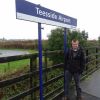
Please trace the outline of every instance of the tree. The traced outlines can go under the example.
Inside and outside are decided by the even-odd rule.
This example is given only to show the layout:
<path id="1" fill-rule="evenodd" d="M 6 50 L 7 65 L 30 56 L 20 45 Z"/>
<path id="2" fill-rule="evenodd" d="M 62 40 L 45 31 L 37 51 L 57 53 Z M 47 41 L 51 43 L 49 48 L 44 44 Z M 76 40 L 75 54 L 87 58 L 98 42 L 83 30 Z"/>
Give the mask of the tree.
<path id="1" fill-rule="evenodd" d="M 56 29 L 52 30 L 51 31 L 51 35 L 48 36 L 48 49 L 52 51 L 53 50 L 62 50 L 64 46 L 63 47 L 64 41 L 63 43 L 64 39 L 63 29 L 59 28 Z"/>
<path id="2" fill-rule="evenodd" d="M 48 36 L 48 48 L 50 51 L 59 50 L 63 50 L 64 48 L 64 41 L 63 43 L 64 39 L 63 29 L 61 28 L 56 28 L 58 29 L 51 30 L 51 35 Z M 50 55 L 49 56 L 50 60 L 52 60 L 54 64 L 56 64 L 62 62 L 63 62 L 64 58 L 63 60 L 64 56 L 62 54 L 64 53 L 59 54 L 56 52 Z"/>
<path id="3" fill-rule="evenodd" d="M 81 33 L 83 39 L 86 40 L 88 39 L 88 32 L 84 32 L 86 31 L 84 29 Z"/>
<path id="4" fill-rule="evenodd" d="M 58 29 L 51 30 L 51 35 L 48 36 L 48 49 L 52 51 L 57 50 L 63 50 L 64 48 L 64 33 L 62 28 L 56 28 Z M 72 38 L 73 39 L 78 39 L 80 43 L 80 45 L 85 46 L 86 46 L 86 42 L 88 37 L 88 33 L 84 31 L 81 32 L 78 30 L 79 31 L 75 30 L 74 31 L 68 30 L 67 40 L 67 44 L 69 48 L 71 45 Z M 50 60 L 51 58 L 53 62 L 56 63 L 62 62 L 64 57 L 65 56 L 61 55 L 55 54 L 57 55 L 50 55 Z"/>
<path id="5" fill-rule="evenodd" d="M 88 33 L 84 31 L 80 32 L 82 31 L 77 30 L 71 31 L 69 29 L 68 34 L 68 44 L 69 48 L 71 45 L 71 41 L 74 39 L 78 39 L 80 43 L 80 45 L 84 47 L 85 46 L 86 46 L 87 39 L 88 37 Z"/>

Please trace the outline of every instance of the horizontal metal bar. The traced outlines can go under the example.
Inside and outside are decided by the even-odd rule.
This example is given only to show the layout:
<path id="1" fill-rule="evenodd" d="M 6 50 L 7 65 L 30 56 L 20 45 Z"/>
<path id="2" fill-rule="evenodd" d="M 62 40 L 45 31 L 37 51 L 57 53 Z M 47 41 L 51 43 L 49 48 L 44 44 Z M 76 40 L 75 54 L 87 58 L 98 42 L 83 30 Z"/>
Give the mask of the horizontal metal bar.
<path id="1" fill-rule="evenodd" d="M 52 91 L 44 96 L 44 99 L 48 99 L 47 98 L 52 96 L 50 95 L 52 95 L 56 92 L 62 89 L 63 89 L 64 86 L 60 86 L 60 87 Z"/>
<path id="2" fill-rule="evenodd" d="M 89 55 L 84 58 L 87 58 L 93 56 L 100 55 L 100 53 L 95 53 L 90 55 Z"/>
<path id="3" fill-rule="evenodd" d="M 44 83 L 43 82 L 43 86 L 46 86 L 53 82 L 58 81 L 56 80 L 60 80 L 59 79 L 64 77 L 64 74 L 62 74 L 58 76 L 51 79 Z"/>
<path id="4" fill-rule="evenodd" d="M 100 63 L 99 62 L 96 66 L 96 67 L 100 67 Z"/>
<path id="5" fill-rule="evenodd" d="M 0 63 L 4 63 L 18 60 L 27 59 L 33 57 L 34 58 L 38 57 L 38 53 L 34 53 L 36 54 L 28 54 L 22 55 L 12 56 L 4 57 L 0 57 Z M 62 50 L 57 50 L 55 51 L 48 51 L 47 54 L 56 53 L 60 53 L 64 51 Z M 100 48 L 99 46 L 98 48 Z M 90 56 L 92 56 L 91 54 Z M 44 56 L 44 53 L 43 54 Z M 95 55 L 96 55 L 96 54 L 95 53 Z"/>
<path id="6" fill-rule="evenodd" d="M 37 87 L 29 89 L 30 90 L 24 91 L 24 92 L 10 98 L 8 99 L 11 100 L 17 100 L 22 98 L 28 95 L 29 95 L 39 89 L 39 84 Z M 46 86 L 55 81 L 63 77 L 65 75 L 62 74 L 58 76 L 59 77 L 54 78 L 43 84 L 43 86 Z M 56 90 L 55 89 L 55 91 L 56 91 Z"/>
<path id="7" fill-rule="evenodd" d="M 43 68 L 43 72 L 47 71 L 45 72 L 50 71 L 53 69 L 60 68 L 64 68 L 63 65 L 64 67 L 64 63 L 59 63 L 61 64 L 58 64 L 51 66 L 47 68 Z"/>
<path id="8" fill-rule="evenodd" d="M 27 59 L 31 58 L 35 59 L 37 56 L 37 54 L 24 54 L 26 55 L 22 55 L 12 56 L 4 57 L 0 57 L 0 63 L 4 63 L 14 61 Z"/>
<path id="9" fill-rule="evenodd" d="M 32 95 L 30 94 L 38 90 L 39 90 L 39 85 L 35 87 L 27 90 L 23 92 L 12 97 L 7 100 L 21 100 L 19 99 L 23 98 L 28 95 Z"/>
<path id="10" fill-rule="evenodd" d="M 58 64 L 51 66 L 47 68 L 43 68 L 43 72 L 48 72 L 54 70 L 52 69 L 61 68 L 65 68 L 61 66 L 64 66 L 64 64 L 62 63 L 59 64 Z M 37 70 L 33 73 L 37 73 L 35 74 L 39 73 L 39 70 Z"/>
<path id="11" fill-rule="evenodd" d="M 96 59 L 94 59 L 86 63 L 86 66 L 94 61 L 96 61 L 100 60 L 100 58 Z"/>
<path id="12" fill-rule="evenodd" d="M 24 80 L 29 78 L 34 74 L 38 74 L 39 72 L 39 70 L 36 70 L 36 71 L 25 74 L 22 75 L 14 78 L 11 78 L 7 80 L 0 81 L 0 88 L 2 88 L 16 83 Z M 44 73 L 45 71 L 49 71 L 55 68 L 61 68 L 59 67 L 63 65 L 63 63 L 60 64 L 58 64 L 46 69 L 43 69 Z"/>
<path id="13" fill-rule="evenodd" d="M 84 47 L 84 49 L 89 49 L 96 48 L 100 48 L 99 46 L 93 46 L 91 47 Z"/>
<path id="14" fill-rule="evenodd" d="M 16 83 L 24 80 L 29 78 L 34 74 L 32 73 L 28 73 L 14 78 L 11 78 L 7 80 L 0 81 L 0 88 L 2 88 Z"/>
<path id="15" fill-rule="evenodd" d="M 62 89 L 59 93 L 55 95 L 51 98 L 49 99 L 52 100 L 57 100 L 58 98 L 56 97 L 62 96 L 60 95 L 64 94 L 64 89 Z"/>
<path id="16" fill-rule="evenodd" d="M 20 100 L 20 99 L 25 97 L 25 96 L 29 95 L 34 92 L 34 88 L 33 88 L 31 89 L 30 89 L 24 92 L 14 96 L 8 99 L 9 100 Z"/>

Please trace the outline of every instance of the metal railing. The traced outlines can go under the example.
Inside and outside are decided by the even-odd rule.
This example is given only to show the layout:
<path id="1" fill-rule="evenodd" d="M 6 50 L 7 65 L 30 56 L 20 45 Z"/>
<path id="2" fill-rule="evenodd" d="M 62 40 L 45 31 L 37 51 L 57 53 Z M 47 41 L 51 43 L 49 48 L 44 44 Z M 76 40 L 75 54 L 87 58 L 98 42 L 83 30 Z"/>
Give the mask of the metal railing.
<path id="1" fill-rule="evenodd" d="M 0 81 L 0 87 L 1 93 L 4 87 L 4 89 L 14 84 L 16 84 L 23 81 L 28 79 L 29 88 L 25 90 L 20 92 L 21 93 L 15 93 L 17 94 L 8 96 L 7 100 L 39 100 L 39 76 L 38 59 L 38 55 L 37 53 L 35 54 L 30 54 L 17 56 L 7 57 L 1 57 L 0 59 L 0 63 L 5 63 L 10 62 L 17 61 L 25 59 L 29 59 L 30 63 L 29 66 L 30 68 L 27 73 L 22 74 L 19 76 L 13 78 L 5 79 Z M 62 63 L 60 61 L 59 64 L 54 63 L 52 59 L 52 55 L 59 58 L 57 55 L 62 56 L 63 58 L 64 54 L 63 51 L 56 50 L 58 51 L 44 51 L 43 56 L 43 80 L 44 100 L 55 99 L 59 96 L 64 92 L 63 88 L 64 78 L 64 65 L 63 60 L 65 59 L 61 59 Z M 83 72 L 83 77 L 93 72 L 99 68 L 100 66 L 100 47 L 93 47 L 89 48 L 86 48 L 84 49 L 86 54 L 86 66 L 84 74 Z M 28 98 L 24 98 L 28 96 L 30 97 Z M 3 100 L 2 98 L 1 100 Z M 17 88 L 17 85 L 16 86 Z M 26 86 L 27 88 L 27 85 Z"/>

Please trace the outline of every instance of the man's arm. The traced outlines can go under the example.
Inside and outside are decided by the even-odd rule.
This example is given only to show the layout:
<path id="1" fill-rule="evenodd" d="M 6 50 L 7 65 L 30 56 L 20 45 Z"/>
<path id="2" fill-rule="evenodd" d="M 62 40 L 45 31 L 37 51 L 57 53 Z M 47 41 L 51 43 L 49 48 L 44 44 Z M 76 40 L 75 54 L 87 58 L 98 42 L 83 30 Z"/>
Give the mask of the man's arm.
<path id="1" fill-rule="evenodd" d="M 82 73 L 84 71 L 85 67 L 85 54 L 83 50 L 81 52 L 81 67 L 80 65 L 81 68 L 80 73 Z"/>
<path id="2" fill-rule="evenodd" d="M 65 55 L 64 60 L 64 69 L 67 70 L 68 68 L 67 69 L 68 63 L 69 56 L 68 58 L 69 54 L 69 48 Z"/>

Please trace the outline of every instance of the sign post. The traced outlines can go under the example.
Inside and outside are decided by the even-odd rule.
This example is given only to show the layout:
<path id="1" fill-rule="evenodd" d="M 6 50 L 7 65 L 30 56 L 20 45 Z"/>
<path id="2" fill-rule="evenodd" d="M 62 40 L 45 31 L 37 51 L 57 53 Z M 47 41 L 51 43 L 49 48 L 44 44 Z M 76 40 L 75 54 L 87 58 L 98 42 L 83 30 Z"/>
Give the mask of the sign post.
<path id="1" fill-rule="evenodd" d="M 41 23 L 44 24 L 52 25 L 55 26 L 59 26 L 64 28 L 64 53 L 66 53 L 67 48 L 66 44 L 67 40 L 66 39 L 67 35 L 66 32 L 66 28 L 73 28 L 74 26 L 74 29 L 77 25 L 77 19 L 73 18 L 69 16 L 67 16 L 58 12 L 54 11 L 36 4 L 23 0 L 16 0 L 16 18 L 22 20 L 30 21 L 38 23 L 38 40 L 39 56 L 39 71 L 40 87 L 40 100 L 43 100 L 43 86 L 42 75 L 43 77 L 42 72 L 42 40 L 41 36 L 42 38 L 41 29 Z M 65 78 L 65 73 L 64 76 Z"/>
<path id="2" fill-rule="evenodd" d="M 40 84 L 40 100 L 43 100 L 43 87 L 42 74 L 42 38 L 41 31 L 42 27 L 41 29 L 41 23 L 38 23 L 38 42 L 39 56 L 39 76 L 40 82 L 39 80 Z"/>
<path id="3" fill-rule="evenodd" d="M 67 49 L 67 32 L 68 32 L 67 28 L 64 28 L 64 58 L 66 57 Z M 65 72 L 66 74 L 65 67 L 65 59 L 64 60 L 64 95 L 66 95 L 66 75 Z"/>

